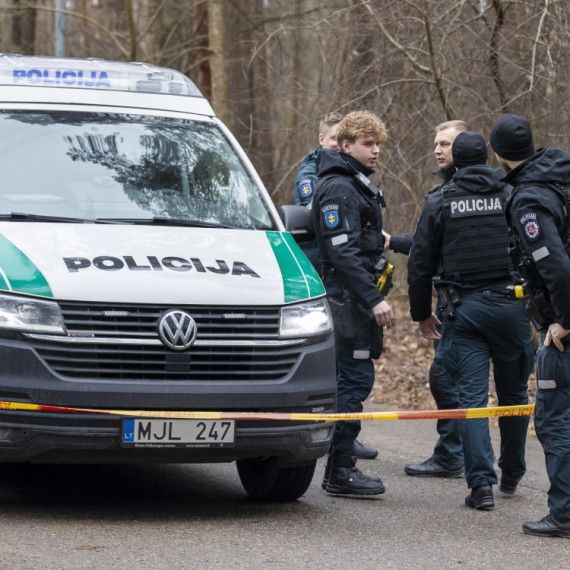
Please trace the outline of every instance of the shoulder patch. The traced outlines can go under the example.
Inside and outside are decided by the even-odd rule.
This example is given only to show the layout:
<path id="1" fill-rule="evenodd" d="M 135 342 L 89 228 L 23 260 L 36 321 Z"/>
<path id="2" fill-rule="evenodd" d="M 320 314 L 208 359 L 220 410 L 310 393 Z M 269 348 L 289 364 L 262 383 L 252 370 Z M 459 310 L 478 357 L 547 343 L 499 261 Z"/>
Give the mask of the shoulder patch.
<path id="1" fill-rule="evenodd" d="M 337 204 L 330 204 L 322 208 L 322 214 L 323 212 L 325 226 L 330 229 L 334 229 L 338 226 L 340 222 L 339 207 Z"/>
<path id="2" fill-rule="evenodd" d="M 525 233 L 528 239 L 532 241 L 537 240 L 540 235 L 540 227 L 537 221 L 532 219 L 528 220 L 524 226 Z"/>
<path id="3" fill-rule="evenodd" d="M 313 191 L 313 181 L 310 179 L 304 179 L 299 182 L 297 186 L 301 197 L 308 197 L 312 195 Z"/>
<path id="4" fill-rule="evenodd" d="M 529 220 L 535 220 L 538 218 L 537 217 L 536 213 L 528 213 L 524 215 L 523 215 L 520 220 L 521 225 L 523 225 Z"/>

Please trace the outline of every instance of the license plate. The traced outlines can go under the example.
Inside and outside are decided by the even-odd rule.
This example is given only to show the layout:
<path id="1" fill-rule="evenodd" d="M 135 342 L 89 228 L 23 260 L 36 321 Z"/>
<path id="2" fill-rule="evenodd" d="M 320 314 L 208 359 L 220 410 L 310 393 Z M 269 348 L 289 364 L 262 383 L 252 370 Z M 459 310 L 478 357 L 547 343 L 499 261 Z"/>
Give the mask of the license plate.
<path id="1" fill-rule="evenodd" d="M 193 448 L 232 447 L 235 443 L 235 420 L 182 420 L 176 419 L 172 420 L 150 419 L 123 419 L 122 446 L 141 448 L 172 448 L 176 447 Z"/>

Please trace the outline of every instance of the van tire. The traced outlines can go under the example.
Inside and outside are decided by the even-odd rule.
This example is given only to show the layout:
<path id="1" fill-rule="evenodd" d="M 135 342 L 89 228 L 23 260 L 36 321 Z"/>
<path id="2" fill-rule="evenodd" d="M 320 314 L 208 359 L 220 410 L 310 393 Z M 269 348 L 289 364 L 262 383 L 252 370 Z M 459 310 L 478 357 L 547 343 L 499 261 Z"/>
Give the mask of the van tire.
<path id="1" fill-rule="evenodd" d="M 295 500 L 303 496 L 309 487 L 315 471 L 317 460 L 300 466 L 286 467 L 279 466 L 277 457 L 265 457 L 252 459 L 240 460 L 236 462 L 238 472 L 242 485 L 250 497 L 256 500 L 286 502 Z"/>

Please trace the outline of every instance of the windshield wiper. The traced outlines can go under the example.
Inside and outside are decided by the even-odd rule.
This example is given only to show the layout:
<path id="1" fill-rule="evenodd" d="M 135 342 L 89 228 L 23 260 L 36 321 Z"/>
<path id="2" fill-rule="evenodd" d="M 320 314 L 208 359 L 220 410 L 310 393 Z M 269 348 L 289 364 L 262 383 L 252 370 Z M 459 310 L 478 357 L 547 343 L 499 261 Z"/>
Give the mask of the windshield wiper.
<path id="1" fill-rule="evenodd" d="M 239 229 L 234 226 L 224 225 L 216 223 L 188 219 L 184 219 L 160 217 L 153 217 L 151 218 L 143 218 L 139 219 L 129 218 L 99 218 L 95 221 L 111 221 L 117 223 L 148 224 L 165 225 L 173 225 L 189 227 L 214 228 L 229 229 Z"/>
<path id="2" fill-rule="evenodd" d="M 66 217 L 46 215 L 41 215 L 17 212 L 12 212 L 9 214 L 0 214 L 0 220 L 9 220 L 20 221 L 31 220 L 47 222 L 62 223 L 107 223 L 112 224 L 117 222 L 110 221 L 86 219 L 75 217 Z"/>

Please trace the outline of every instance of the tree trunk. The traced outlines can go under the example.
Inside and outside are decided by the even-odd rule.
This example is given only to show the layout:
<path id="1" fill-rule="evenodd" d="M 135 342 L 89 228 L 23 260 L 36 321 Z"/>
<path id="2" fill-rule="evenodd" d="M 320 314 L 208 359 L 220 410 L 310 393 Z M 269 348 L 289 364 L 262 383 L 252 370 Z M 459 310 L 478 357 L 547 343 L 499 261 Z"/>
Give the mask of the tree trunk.
<path id="1" fill-rule="evenodd" d="M 207 0 L 194 0 L 193 19 L 193 30 L 196 40 L 196 44 L 199 48 L 196 52 L 197 86 L 205 98 L 212 102 L 211 75 L 208 44 L 208 7 Z"/>
<path id="2" fill-rule="evenodd" d="M 288 166 L 294 163 L 300 153 L 299 134 L 300 93 L 301 61 L 301 33 L 299 30 L 301 23 L 301 10 L 303 0 L 294 0 L 293 11 L 294 9 L 294 28 L 291 34 L 291 55 L 290 64 L 291 68 L 290 77 L 290 82 L 291 86 L 289 108 L 289 116 L 287 120 L 287 136 L 285 149 L 282 162 L 279 166 L 286 172 Z M 278 204 L 286 202 L 290 192 L 290 187 L 292 187 L 296 171 L 291 171 L 287 177 L 287 181 L 284 185 L 280 196 L 274 198 Z"/>
<path id="3" fill-rule="evenodd" d="M 14 12 L 12 19 L 12 41 L 14 45 L 14 51 L 23 55 L 33 55 L 35 51 L 36 21 L 36 10 L 32 8 L 25 9 L 23 8 Z M 13 5 L 16 9 L 22 4 L 21 0 L 13 0 Z"/>
<path id="4" fill-rule="evenodd" d="M 429 12 L 428 1 L 424 0 L 424 6 L 423 15 L 429 54 L 433 78 L 447 121 L 454 120 L 457 119 L 449 105 L 445 92 L 442 79 L 436 63 L 430 17 Z"/>
<path id="5" fill-rule="evenodd" d="M 130 61 L 137 61 L 137 32 L 134 17 L 132 0 L 124 0 L 130 37 L 130 46 L 129 55 Z"/>
<path id="6" fill-rule="evenodd" d="M 228 119 L 227 94 L 227 82 L 225 65 L 224 44 L 224 29 L 223 6 L 223 0 L 208 0 L 208 24 L 210 55 L 211 83 L 212 93 L 212 102 L 214 110 L 219 119 L 226 125 Z"/>
<path id="7" fill-rule="evenodd" d="M 493 7 L 496 13 L 496 20 L 492 32 L 490 43 L 489 68 L 494 83 L 498 93 L 502 112 L 509 113 L 507 103 L 508 99 L 506 94 L 506 90 L 502 79 L 499 64 L 499 55 L 498 51 L 499 37 L 502 28 L 504 24 L 504 9 L 500 0 L 493 0 Z"/>

